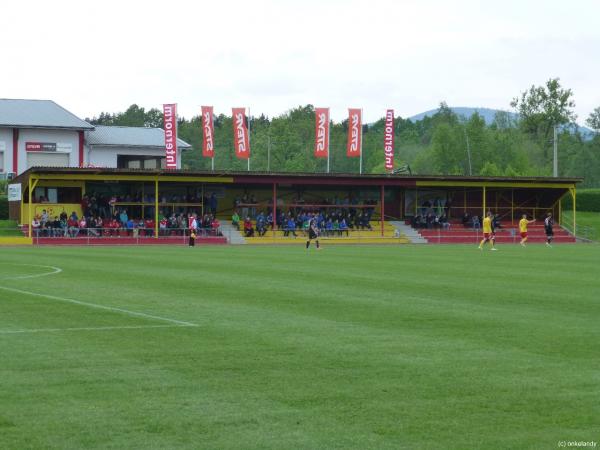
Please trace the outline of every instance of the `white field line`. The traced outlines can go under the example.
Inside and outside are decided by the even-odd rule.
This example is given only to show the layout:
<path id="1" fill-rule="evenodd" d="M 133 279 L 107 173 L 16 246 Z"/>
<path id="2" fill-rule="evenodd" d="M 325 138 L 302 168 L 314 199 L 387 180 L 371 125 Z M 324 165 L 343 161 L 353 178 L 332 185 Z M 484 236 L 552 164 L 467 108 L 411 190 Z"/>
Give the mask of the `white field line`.
<path id="1" fill-rule="evenodd" d="M 11 279 L 11 280 L 16 279 L 23 279 L 36 278 L 51 275 L 57 274 L 63 271 L 61 270 L 63 269 L 53 266 L 46 265 L 26 264 L 8 263 L 8 265 L 17 266 L 40 267 L 44 268 L 48 268 L 52 270 L 51 272 L 45 272 L 47 273 L 29 275 L 9 277 L 1 277 L 0 280 Z"/>
<path id="2" fill-rule="evenodd" d="M 14 334 L 37 333 L 45 332 L 82 331 L 93 331 L 116 330 L 131 330 L 144 329 L 167 328 L 183 328 L 188 327 L 183 325 L 165 325 L 119 326 L 90 327 L 55 328 L 26 329 L 22 330 L 0 330 L 0 334 Z"/>
<path id="3" fill-rule="evenodd" d="M 125 309 L 103 305 L 96 304 L 73 299 L 46 294 L 38 293 L 4 286 L 0 286 L 1 289 L 12 292 L 45 298 L 53 300 L 85 306 L 92 308 L 105 310 L 120 313 L 127 315 L 169 322 L 182 326 L 190 326 L 194 327 L 199 325 L 192 323 L 163 317 Z"/>

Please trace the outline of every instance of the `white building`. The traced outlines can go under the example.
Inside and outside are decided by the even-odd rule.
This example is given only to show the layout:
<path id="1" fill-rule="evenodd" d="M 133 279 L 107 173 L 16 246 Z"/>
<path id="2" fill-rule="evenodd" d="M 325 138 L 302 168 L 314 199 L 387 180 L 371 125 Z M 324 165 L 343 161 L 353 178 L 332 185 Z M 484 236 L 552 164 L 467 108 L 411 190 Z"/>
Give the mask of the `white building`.
<path id="1" fill-rule="evenodd" d="M 20 174 L 31 167 L 84 167 L 93 166 L 111 168 L 157 168 L 164 167 L 165 158 L 164 133 L 162 129 L 150 128 L 94 126 L 80 119 L 54 102 L 47 100 L 0 99 L 0 177 L 12 177 Z M 181 168 L 181 152 L 192 147 L 185 142 L 178 139 L 177 169 Z"/>

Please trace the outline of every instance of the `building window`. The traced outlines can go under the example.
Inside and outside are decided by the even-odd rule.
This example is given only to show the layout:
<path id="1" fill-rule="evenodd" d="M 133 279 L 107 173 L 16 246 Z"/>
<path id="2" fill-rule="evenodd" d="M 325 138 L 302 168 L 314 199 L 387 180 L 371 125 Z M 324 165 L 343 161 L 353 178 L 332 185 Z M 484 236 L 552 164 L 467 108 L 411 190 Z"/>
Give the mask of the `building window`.
<path id="1" fill-rule="evenodd" d="M 127 169 L 154 169 L 161 168 L 165 167 L 165 157 L 149 156 L 141 156 L 121 155 L 117 155 L 117 167 Z"/>

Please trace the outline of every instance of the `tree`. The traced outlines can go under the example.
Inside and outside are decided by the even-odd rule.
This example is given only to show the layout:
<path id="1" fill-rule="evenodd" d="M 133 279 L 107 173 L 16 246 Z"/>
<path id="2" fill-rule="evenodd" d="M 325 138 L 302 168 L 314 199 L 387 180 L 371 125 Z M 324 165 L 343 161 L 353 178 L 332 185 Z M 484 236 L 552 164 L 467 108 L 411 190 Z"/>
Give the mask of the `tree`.
<path id="1" fill-rule="evenodd" d="M 573 111 L 575 104 L 572 91 L 561 87 L 559 77 L 547 81 L 545 86 L 533 86 L 527 91 L 521 93 L 520 97 L 515 97 L 510 105 L 518 111 L 521 128 L 541 144 L 544 150 L 544 156 L 548 159 L 552 145 L 551 138 L 554 126 L 564 125 L 575 121 L 576 117 Z"/>
<path id="2" fill-rule="evenodd" d="M 598 107 L 594 109 L 594 110 L 589 116 L 586 121 L 587 125 L 598 133 L 600 133 L 600 107 Z"/>

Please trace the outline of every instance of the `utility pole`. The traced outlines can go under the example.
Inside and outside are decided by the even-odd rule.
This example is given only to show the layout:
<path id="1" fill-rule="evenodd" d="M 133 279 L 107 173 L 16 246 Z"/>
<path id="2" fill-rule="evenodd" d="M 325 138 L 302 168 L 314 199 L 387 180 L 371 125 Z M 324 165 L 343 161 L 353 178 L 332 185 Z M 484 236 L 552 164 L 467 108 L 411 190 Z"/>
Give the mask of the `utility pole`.
<path id="1" fill-rule="evenodd" d="M 271 140 L 270 133 L 267 137 L 267 149 L 268 155 L 267 168 L 267 172 L 270 172 L 270 160 L 271 144 Z"/>
<path id="2" fill-rule="evenodd" d="M 558 177 L 558 150 L 557 131 L 557 127 L 558 126 L 554 125 L 553 132 L 553 177 Z"/>
<path id="3" fill-rule="evenodd" d="M 468 158 L 469 176 L 472 176 L 472 169 L 471 160 L 470 145 L 468 135 L 466 130 L 466 126 L 465 125 L 463 129 L 466 141 L 467 154 Z"/>

